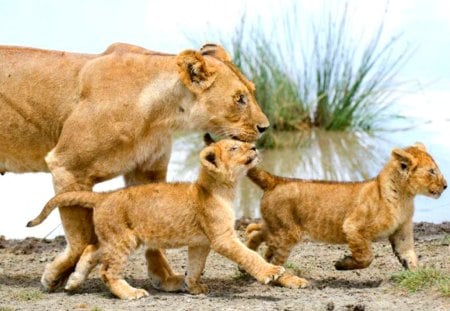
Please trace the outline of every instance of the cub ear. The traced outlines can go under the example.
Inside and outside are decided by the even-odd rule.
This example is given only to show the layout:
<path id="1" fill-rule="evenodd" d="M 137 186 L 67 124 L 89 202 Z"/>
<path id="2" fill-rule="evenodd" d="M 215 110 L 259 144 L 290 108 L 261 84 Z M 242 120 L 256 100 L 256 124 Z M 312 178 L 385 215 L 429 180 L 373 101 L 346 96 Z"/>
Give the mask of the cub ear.
<path id="1" fill-rule="evenodd" d="M 411 146 L 414 147 L 424 152 L 427 152 L 426 148 L 424 144 L 420 142 L 417 142 Z"/>
<path id="2" fill-rule="evenodd" d="M 202 55 L 209 55 L 224 62 L 230 62 L 232 61 L 231 57 L 228 53 L 222 46 L 211 43 L 206 43 L 208 44 L 203 45 L 200 51 Z"/>
<path id="3" fill-rule="evenodd" d="M 209 146 L 205 148 L 200 152 L 200 160 L 201 164 L 207 168 L 212 171 L 217 171 L 218 169 L 217 157 L 216 156 L 215 148 L 211 146 Z"/>
<path id="4" fill-rule="evenodd" d="M 193 92 L 197 94 L 207 89 L 211 86 L 215 79 L 216 75 L 214 68 L 207 66 L 204 58 L 199 52 L 192 50 L 186 50 L 177 55 L 176 60 L 178 67 L 178 71 L 181 79 L 185 86 Z"/>
<path id="5" fill-rule="evenodd" d="M 214 140 L 209 133 L 206 133 L 203 138 L 205 145 L 208 146 L 216 142 Z"/>
<path id="6" fill-rule="evenodd" d="M 412 155 L 404 150 L 399 148 L 394 148 L 396 149 L 393 149 L 391 154 L 393 158 L 400 162 L 400 168 L 403 170 L 410 170 L 414 168 L 417 164 L 417 159 Z"/>

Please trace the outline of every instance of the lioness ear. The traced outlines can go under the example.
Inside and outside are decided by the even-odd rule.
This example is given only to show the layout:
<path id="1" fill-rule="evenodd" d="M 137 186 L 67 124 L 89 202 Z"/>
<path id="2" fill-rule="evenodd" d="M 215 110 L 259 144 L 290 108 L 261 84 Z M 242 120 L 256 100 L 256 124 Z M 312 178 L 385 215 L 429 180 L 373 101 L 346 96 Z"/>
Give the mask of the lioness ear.
<path id="1" fill-rule="evenodd" d="M 420 142 L 417 142 L 413 145 L 411 146 L 414 147 L 424 152 L 427 152 L 425 145 Z"/>
<path id="2" fill-rule="evenodd" d="M 417 159 L 412 155 L 404 150 L 399 148 L 396 148 L 392 150 L 392 157 L 400 162 L 400 168 L 403 170 L 410 170 L 414 168 L 417 164 Z"/>
<path id="3" fill-rule="evenodd" d="M 215 148 L 211 146 L 203 149 L 200 154 L 200 160 L 201 164 L 207 168 L 212 171 L 217 171 L 218 169 L 217 159 L 216 157 Z"/>
<path id="4" fill-rule="evenodd" d="M 205 145 L 208 146 L 215 142 L 214 140 L 209 133 L 206 133 L 203 138 Z"/>
<path id="5" fill-rule="evenodd" d="M 177 55 L 176 59 L 181 80 L 188 89 L 195 93 L 199 93 L 209 88 L 212 84 L 216 76 L 215 70 L 209 66 L 207 66 L 204 58 L 199 52 L 192 50 L 186 50 Z"/>
<path id="6" fill-rule="evenodd" d="M 214 57 L 224 62 L 230 62 L 232 61 L 231 57 L 228 53 L 222 46 L 211 43 L 206 43 L 208 44 L 203 45 L 200 51 L 202 55 L 209 55 Z"/>

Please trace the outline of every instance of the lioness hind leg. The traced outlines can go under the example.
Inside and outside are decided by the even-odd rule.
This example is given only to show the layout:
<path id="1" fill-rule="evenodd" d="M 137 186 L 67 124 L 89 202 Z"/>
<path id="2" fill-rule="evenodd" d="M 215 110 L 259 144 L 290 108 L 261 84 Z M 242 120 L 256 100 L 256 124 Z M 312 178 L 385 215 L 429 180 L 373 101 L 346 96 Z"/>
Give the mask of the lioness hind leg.
<path id="1" fill-rule="evenodd" d="M 200 283 L 201 274 L 204 269 L 207 257 L 210 251 L 210 246 L 199 246 L 195 247 L 188 247 L 188 268 L 187 275 L 185 279 L 186 286 L 189 293 L 194 294 L 206 294 L 208 291 L 208 287 L 206 284 Z"/>
<path id="2" fill-rule="evenodd" d="M 101 253 L 97 245 L 88 245 L 85 249 L 77 264 L 74 272 L 70 276 L 66 284 L 65 289 L 71 291 L 77 289 L 88 276 L 92 270 L 100 261 L 101 257 Z"/>

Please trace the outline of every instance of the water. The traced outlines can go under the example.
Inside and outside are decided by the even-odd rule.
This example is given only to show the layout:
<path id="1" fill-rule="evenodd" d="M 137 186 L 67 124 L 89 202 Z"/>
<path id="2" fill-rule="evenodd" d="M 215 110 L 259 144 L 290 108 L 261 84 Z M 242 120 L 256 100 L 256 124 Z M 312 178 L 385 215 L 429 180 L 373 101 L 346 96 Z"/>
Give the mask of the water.
<path id="1" fill-rule="evenodd" d="M 282 138 L 296 141 L 295 147 L 262 151 L 263 161 L 261 165 L 267 170 L 275 174 L 288 177 L 350 181 L 364 180 L 375 176 L 387 160 L 393 147 L 403 147 L 419 141 L 423 142 L 440 167 L 444 175 L 450 180 L 450 146 L 447 135 L 450 124 L 450 120 L 442 118 L 433 122 L 420 121 L 418 126 L 408 130 L 401 131 L 379 132 L 376 136 L 363 133 L 314 131 L 303 133 L 291 133 Z M 54 212 L 41 226 L 26 229 L 25 224 L 40 212 L 42 207 L 53 194 L 50 174 L 38 174 L 8 174 L 0 177 L 0 186 L 2 193 L 2 202 L 0 222 L 0 235 L 4 235 L 8 238 L 23 238 L 27 236 L 50 237 L 63 234 L 59 219 L 58 213 Z M 198 171 L 198 154 L 203 146 L 201 134 L 192 134 L 176 137 L 174 142 L 172 158 L 169 167 L 168 181 L 191 181 L 196 178 Z M 450 220 L 450 191 L 445 191 L 439 200 L 423 197 L 417 197 L 414 221 L 426 221 L 438 223 Z M 245 178 L 239 186 L 235 212 L 237 217 L 259 217 L 259 199 L 262 193 L 258 188 Z M 124 186 L 121 177 L 116 179 L 97 185 L 95 191 L 115 189 Z"/>
<path id="2" fill-rule="evenodd" d="M 359 181 L 375 177 L 389 158 L 391 150 L 395 147 L 404 147 L 419 141 L 424 143 L 446 177 L 450 179 L 450 160 L 447 156 L 450 152 L 445 135 L 437 124 L 429 123 L 407 131 L 383 132 L 376 135 L 370 135 L 366 133 L 340 132 L 327 132 L 318 130 L 302 133 L 288 133 L 286 139 L 298 141 L 296 147 L 268 150 L 262 151 L 263 160 L 261 166 L 268 171 L 280 176 L 313 179 L 347 181 Z M 172 156 L 169 168 L 169 180 L 192 180 L 196 178 L 198 170 L 198 150 L 202 149 L 201 135 L 189 135 L 177 139 L 173 150 L 181 150 Z M 446 190 L 438 200 L 420 196 L 416 197 L 414 221 L 426 221 L 438 223 L 445 221 L 450 221 L 450 195 Z M 239 185 L 235 211 L 237 217 L 259 217 L 259 200 L 263 192 L 246 178 Z M 444 126 L 449 127 L 450 123 L 447 121 Z"/>

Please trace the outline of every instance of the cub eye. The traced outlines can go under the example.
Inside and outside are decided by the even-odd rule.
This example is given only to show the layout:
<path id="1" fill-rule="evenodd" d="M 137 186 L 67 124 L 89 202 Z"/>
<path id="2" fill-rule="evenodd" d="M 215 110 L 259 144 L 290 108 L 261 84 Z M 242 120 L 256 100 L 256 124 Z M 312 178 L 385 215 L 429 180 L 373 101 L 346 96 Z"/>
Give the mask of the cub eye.
<path id="1" fill-rule="evenodd" d="M 239 148 L 237 146 L 233 146 L 228 150 L 231 151 L 235 151 Z"/>
<path id="2" fill-rule="evenodd" d="M 247 96 L 243 94 L 240 94 L 237 98 L 237 103 L 240 105 L 246 105 L 247 103 Z"/>
<path id="3" fill-rule="evenodd" d="M 434 169 L 429 169 L 428 171 L 430 175 L 435 175 L 436 173 Z"/>

